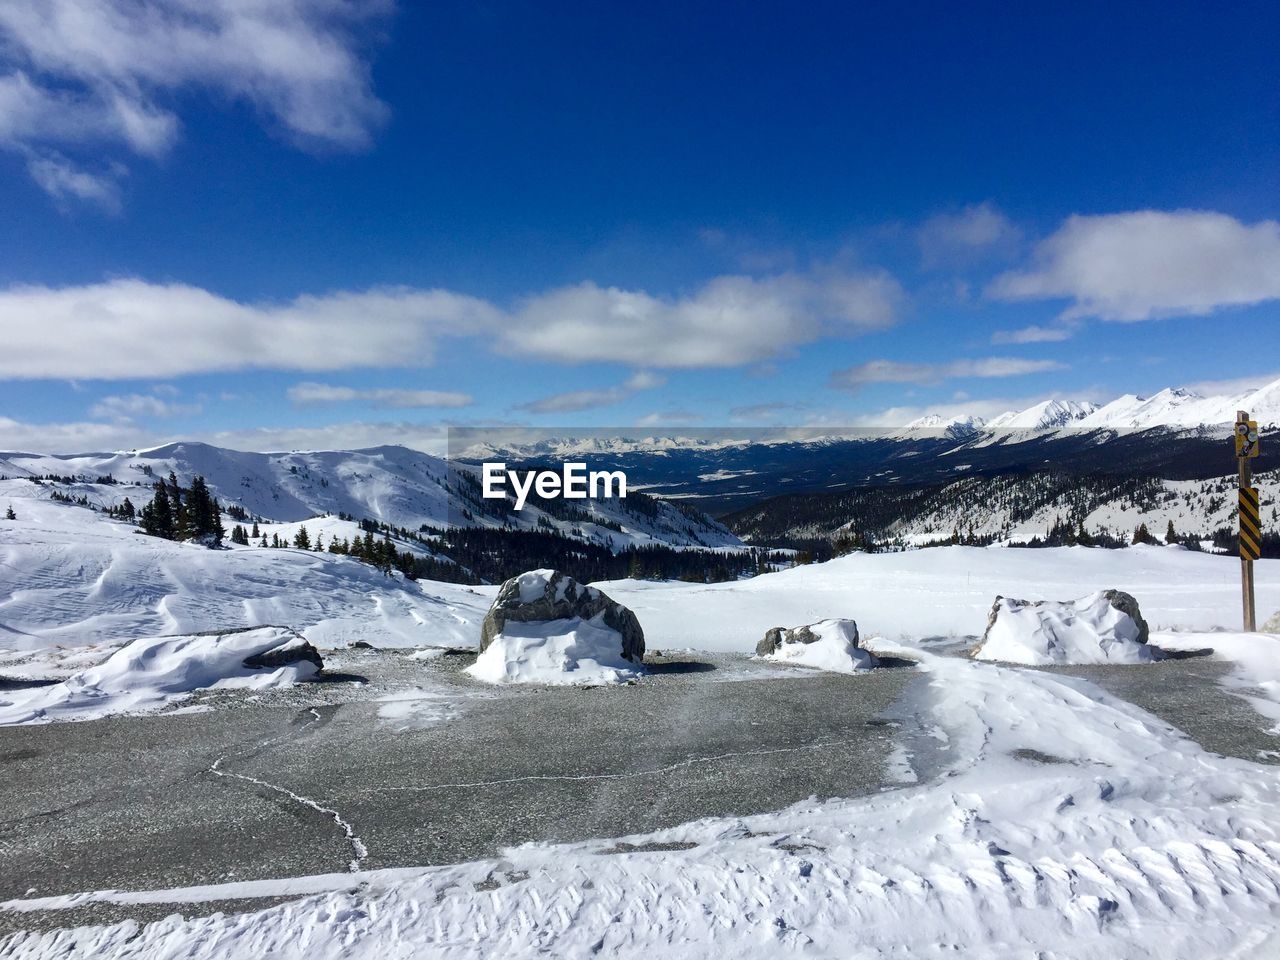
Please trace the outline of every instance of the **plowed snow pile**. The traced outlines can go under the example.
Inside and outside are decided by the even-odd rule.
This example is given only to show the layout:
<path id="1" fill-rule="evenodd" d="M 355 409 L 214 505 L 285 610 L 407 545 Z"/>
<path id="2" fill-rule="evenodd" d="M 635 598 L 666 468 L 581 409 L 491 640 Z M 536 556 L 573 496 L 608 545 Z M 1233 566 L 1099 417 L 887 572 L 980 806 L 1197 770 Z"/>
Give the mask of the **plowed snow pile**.
<path id="1" fill-rule="evenodd" d="M 467 671 L 476 678 L 491 683 L 522 683 L 574 685 L 621 683 L 640 674 L 638 667 L 622 656 L 622 638 L 620 633 L 603 624 L 601 616 L 591 620 L 573 619 L 525 623 L 510 621 Z"/>
<path id="2" fill-rule="evenodd" d="M 139 639 L 119 649 L 102 664 L 86 669 L 55 685 L 0 694 L 0 726 L 59 720 L 85 720 L 112 714 L 154 711 L 201 689 L 284 687 L 314 675 L 319 667 L 307 658 L 272 668 L 245 666 L 246 659 L 271 654 L 287 660 L 304 648 L 307 642 L 286 627 L 267 627 L 232 633 Z"/>
<path id="3" fill-rule="evenodd" d="M 867 651 L 858 646 L 858 634 L 856 624 L 851 620 L 831 619 L 809 625 L 806 629 L 818 638 L 812 642 L 788 642 L 780 644 L 774 652 L 761 657 L 770 661 L 840 673 L 850 673 L 872 669 L 876 664 L 875 658 Z"/>
<path id="4" fill-rule="evenodd" d="M 1032 603 L 1001 597 L 993 608 L 991 621 L 982 643 L 973 655 L 978 659 L 1039 666 L 1057 664 L 1138 663 L 1155 660 L 1155 651 L 1140 639 L 1139 626 L 1129 615 L 1113 606 L 1102 591 L 1071 602 L 1044 601 Z"/>

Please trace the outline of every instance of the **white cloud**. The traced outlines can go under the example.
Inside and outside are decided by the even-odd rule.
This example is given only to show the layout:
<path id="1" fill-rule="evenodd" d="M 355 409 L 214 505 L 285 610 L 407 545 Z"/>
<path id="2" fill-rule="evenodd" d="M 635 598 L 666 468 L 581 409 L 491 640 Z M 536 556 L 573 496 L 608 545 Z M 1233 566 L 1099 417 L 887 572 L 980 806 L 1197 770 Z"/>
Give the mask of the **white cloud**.
<path id="1" fill-rule="evenodd" d="M 60 377 L 94 379 L 177 376 L 191 373 L 258 368 L 321 370 L 430 363 L 437 337 L 493 329 L 502 314 L 486 301 L 446 291 L 400 288 L 301 296 L 284 303 L 241 303 L 195 287 L 124 279 L 77 288 L 12 287 L 0 292 L 0 328 L 5 330 L 6 349 L 0 353 L 0 378 L 24 379 Z"/>
<path id="2" fill-rule="evenodd" d="M 917 232 L 923 265 L 928 269 L 944 266 L 964 266 L 994 254 L 1012 254 L 1021 240 L 1021 231 L 1004 214 L 989 203 L 985 203 L 969 206 L 958 212 L 939 214 L 925 221 Z"/>
<path id="3" fill-rule="evenodd" d="M 288 389 L 287 395 L 294 404 L 304 406 L 363 401 L 382 407 L 397 409 L 411 409 L 441 407 L 454 408 L 467 406 L 473 403 L 473 397 L 463 392 L 386 388 L 362 389 L 318 383 L 307 382 L 298 384 Z"/>
<path id="4" fill-rule="evenodd" d="M 908 363 L 885 360 L 876 360 L 833 372 L 830 385 L 847 390 L 855 391 L 868 384 L 894 383 L 931 384 L 954 378 L 998 378 L 1024 375 L 1061 369 L 1065 366 L 1058 361 L 994 357 L 988 358 L 958 360 L 941 363 Z"/>
<path id="5" fill-rule="evenodd" d="M 93 405 L 89 413 L 91 417 L 99 419 L 108 419 L 124 422 L 132 421 L 140 417 L 165 418 L 200 414 L 202 408 L 198 405 L 179 404 L 164 400 L 154 395 L 132 394 L 106 396 Z"/>
<path id="6" fill-rule="evenodd" d="M 701 423 L 705 418 L 700 414 L 693 411 L 675 409 L 651 413 L 636 420 L 635 426 L 644 428 L 687 425 Z"/>
<path id="7" fill-rule="evenodd" d="M 1183 384 L 1181 388 L 1203 396 L 1227 396 L 1244 394 L 1253 392 L 1280 380 L 1280 370 L 1264 374 L 1217 380 L 1206 380 Z"/>
<path id="8" fill-rule="evenodd" d="M 516 409 L 537 413 L 573 412 L 616 404 L 630 398 L 638 392 L 662 386 L 665 382 L 665 378 L 645 371 L 641 371 L 634 374 L 623 383 L 612 387 L 571 391 L 559 393 L 520 405 Z"/>
<path id="9" fill-rule="evenodd" d="M 387 108 L 373 93 L 369 68 L 360 51 L 360 38 L 366 25 L 390 12 L 390 0 L 295 0 L 273 3 L 256 0 L 27 0 L 0 5 L 0 85 L 0 145 L 42 158 L 51 148 L 96 150 L 111 145 L 145 156 L 160 156 L 176 139 L 181 125 L 173 104 L 178 95 L 194 88 L 251 104 L 287 137 L 304 147 L 363 148 L 387 115 Z"/>
<path id="10" fill-rule="evenodd" d="M 1019 329 L 994 331 L 990 340 L 994 344 L 1018 344 L 1060 342 L 1070 339 L 1078 329 L 1078 325 L 1073 323 L 1061 323 L 1054 326 L 1030 325 Z"/>
<path id="11" fill-rule="evenodd" d="M 103 172 L 93 172 L 72 164 L 59 154 L 55 153 L 43 156 L 32 155 L 28 158 L 27 167 L 29 174 L 42 189 L 61 205 L 72 200 L 96 205 L 109 213 L 117 212 L 121 209 L 120 181 L 123 175 L 122 168 L 115 164 Z"/>
<path id="12" fill-rule="evenodd" d="M 400 422 L 353 422 L 301 428 L 281 428 L 265 427 L 253 429 L 185 432 L 181 435 L 158 432 L 130 421 L 42 423 L 28 423 L 0 416 L 0 450 L 40 453 L 68 454 L 149 448 L 178 440 L 197 440 L 237 450 L 264 451 L 358 449 L 390 444 L 400 445 L 442 456 L 447 450 L 447 427 L 442 424 L 420 424 Z"/>
<path id="13" fill-rule="evenodd" d="M 0 379 L 68 378 L 123 379 L 251 369 L 319 371 L 365 367 L 420 366 L 431 362 L 437 342 L 443 337 L 479 337 L 502 352 L 568 363 L 620 362 L 643 367 L 731 367 L 782 355 L 799 345 L 824 337 L 847 337 L 891 325 L 901 290 L 887 273 L 852 276 L 840 274 L 785 275 L 759 280 L 736 276 L 714 278 L 692 297 L 672 300 L 588 283 L 537 294 L 510 313 L 483 299 L 448 291 L 399 287 L 302 295 L 285 302 L 240 302 L 197 287 L 123 279 L 75 287 L 14 286 L 0 291 L 0 326 L 6 333 L 6 349 L 0 353 Z M 622 389 L 634 391 L 657 385 L 657 374 L 640 374 Z M 420 406 L 410 398 L 388 395 L 378 398 L 387 406 Z"/>
<path id="14" fill-rule="evenodd" d="M 1204 315 L 1223 307 L 1249 305 L 1280 298 L 1280 222 L 1264 221 L 1250 225 L 1220 213 L 1203 211 L 1162 212 L 1150 210 L 1099 216 L 1073 216 L 1037 246 L 1031 268 L 998 276 L 988 289 L 988 295 L 1003 300 L 1066 299 L 1073 301 L 1062 316 L 1067 319 L 1091 317 L 1115 321 L 1136 321 L 1179 315 Z"/>
<path id="15" fill-rule="evenodd" d="M 508 352 L 567 362 L 609 361 L 663 368 L 730 367 L 767 359 L 823 337 L 854 335 L 892 326 L 903 291 L 895 280 L 883 271 L 856 275 L 820 272 L 807 274 L 788 273 L 762 280 L 740 275 L 716 277 L 690 296 L 671 299 L 589 283 L 558 289 L 524 300 L 503 332 L 502 343 Z"/>

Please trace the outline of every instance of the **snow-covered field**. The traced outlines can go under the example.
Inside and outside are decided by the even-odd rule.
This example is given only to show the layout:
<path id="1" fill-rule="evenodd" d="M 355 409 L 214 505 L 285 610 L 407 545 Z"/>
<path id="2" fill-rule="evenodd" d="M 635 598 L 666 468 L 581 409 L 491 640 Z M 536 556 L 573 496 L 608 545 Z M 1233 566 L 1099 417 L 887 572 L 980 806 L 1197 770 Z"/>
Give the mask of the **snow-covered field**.
<path id="1" fill-rule="evenodd" d="M 248 957 L 315 958 L 606 956 L 1129 958 L 1269 957 L 1280 929 L 1280 768 L 1209 754 L 1167 724 L 1079 679 L 931 653 L 933 639 L 978 637 L 996 595 L 1066 601 L 1111 586 L 1137 596 L 1157 646 L 1213 649 L 1233 666 L 1226 683 L 1280 723 L 1280 637 L 1231 633 L 1239 618 L 1238 561 L 1171 548 L 1014 550 L 954 547 L 898 554 L 856 555 L 736 583 L 709 585 L 620 581 L 600 585 L 637 614 L 651 650 L 686 648 L 751 652 L 768 628 L 850 617 L 875 651 L 917 658 L 926 683 L 914 692 L 947 769 L 866 799 L 806 803 L 764 816 L 700 821 L 627 841 L 682 846 L 600 855 L 606 844 L 534 845 L 505 850 L 498 859 L 441 867 L 262 881 L 178 891 L 97 892 L 47 901 L 28 899 L 0 904 L 8 912 L 95 902 L 199 902 L 278 894 L 308 897 L 267 911 L 18 934 L 0 946 L 0 957 Z M 272 622 L 294 627 L 319 647 L 366 639 L 378 646 L 474 643 L 493 591 L 390 578 L 348 559 L 288 550 L 214 550 L 147 539 L 75 507 L 33 501 L 16 505 L 21 519 L 0 526 L 0 666 L 48 649 L 80 670 L 82 645 Z M 1257 569 L 1260 620 L 1280 607 L 1280 562 L 1263 561 Z M 448 704 L 439 704 L 440 722 L 452 722 Z"/>

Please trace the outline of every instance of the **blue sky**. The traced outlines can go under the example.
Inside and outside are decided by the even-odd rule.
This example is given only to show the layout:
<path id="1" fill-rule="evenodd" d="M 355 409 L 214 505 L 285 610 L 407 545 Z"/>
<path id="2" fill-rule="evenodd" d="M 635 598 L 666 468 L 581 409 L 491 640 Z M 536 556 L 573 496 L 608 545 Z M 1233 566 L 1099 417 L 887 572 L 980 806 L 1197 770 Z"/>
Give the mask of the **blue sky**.
<path id="1" fill-rule="evenodd" d="M 1269 4 L 1079 4 L 1051 13 L 999 4 L 601 4 L 465 3 L 23 0 L 0 9 L 0 449 L 73 451 L 143 445 L 186 436 L 257 449 L 424 442 L 443 423 L 673 428 L 683 425 L 845 425 L 900 421 L 930 410 L 990 414 L 1052 396 L 1101 400 L 1183 384 L 1229 389 L 1280 377 L 1280 146 L 1273 42 L 1280 16 Z"/>

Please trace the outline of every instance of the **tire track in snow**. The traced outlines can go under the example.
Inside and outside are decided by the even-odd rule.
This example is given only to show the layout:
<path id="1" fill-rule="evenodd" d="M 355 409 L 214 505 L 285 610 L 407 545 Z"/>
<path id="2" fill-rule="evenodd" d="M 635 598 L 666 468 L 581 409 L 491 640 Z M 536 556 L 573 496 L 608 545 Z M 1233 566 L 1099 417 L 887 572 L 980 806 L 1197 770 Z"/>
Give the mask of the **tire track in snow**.
<path id="1" fill-rule="evenodd" d="M 231 778 L 252 784 L 274 792 L 329 818 L 341 829 L 353 852 L 353 858 L 346 869 L 352 873 L 360 871 L 364 860 L 368 857 L 369 850 L 360 836 L 356 834 L 354 826 L 342 816 L 340 812 L 313 799 L 297 793 L 281 785 L 248 775 L 221 769 L 222 764 L 228 758 L 225 754 L 218 757 L 207 771 L 220 778 Z M 260 743 L 254 751 L 255 755 L 287 738 L 292 737 L 296 731 L 288 730 L 283 734 Z M 320 713 L 314 708 L 308 708 L 312 716 L 300 729 L 305 730 L 323 719 Z"/>

